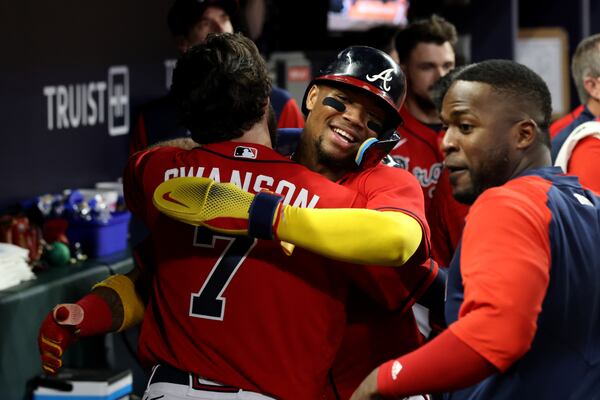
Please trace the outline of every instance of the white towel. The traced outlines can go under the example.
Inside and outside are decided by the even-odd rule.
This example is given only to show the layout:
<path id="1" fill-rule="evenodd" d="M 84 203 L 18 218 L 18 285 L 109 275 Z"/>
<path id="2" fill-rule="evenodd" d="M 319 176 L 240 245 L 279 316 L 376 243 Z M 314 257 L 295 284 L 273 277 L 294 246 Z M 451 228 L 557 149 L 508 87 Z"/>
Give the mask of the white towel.
<path id="1" fill-rule="evenodd" d="M 26 280 L 35 279 L 35 275 L 28 263 L 29 255 L 29 251 L 28 250 L 12 244 L 6 243 L 0 243 L 0 290 L 16 285 Z"/>
<path id="2" fill-rule="evenodd" d="M 589 121 L 577 126 L 570 134 L 560 149 L 556 159 L 554 165 L 561 167 L 564 172 L 568 174 L 567 168 L 569 160 L 574 149 L 579 141 L 589 136 L 593 136 L 600 140 L 600 122 L 594 121 Z"/>

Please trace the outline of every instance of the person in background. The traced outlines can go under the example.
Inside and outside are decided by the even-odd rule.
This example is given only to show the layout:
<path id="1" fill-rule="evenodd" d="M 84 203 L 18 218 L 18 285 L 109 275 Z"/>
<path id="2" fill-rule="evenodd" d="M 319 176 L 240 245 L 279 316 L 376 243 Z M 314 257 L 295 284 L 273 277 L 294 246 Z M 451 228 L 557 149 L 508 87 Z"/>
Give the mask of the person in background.
<path id="1" fill-rule="evenodd" d="M 578 45 L 571 61 L 571 72 L 578 94 L 581 104 L 569 113 L 552 123 L 549 129 L 552 140 L 553 139 L 567 129 L 567 136 L 574 128 L 582 123 L 592 120 L 600 116 L 600 99 L 598 95 L 593 93 L 598 91 L 598 80 L 600 76 L 600 40 L 600 34 L 596 34 L 582 40 Z M 553 154 L 558 151 L 553 149 Z"/>
<path id="2" fill-rule="evenodd" d="M 596 125 L 587 125 L 582 129 L 577 130 L 578 127 L 587 122 L 600 121 L 600 33 L 586 38 L 579 43 L 572 58 L 571 71 L 583 109 L 577 117 L 568 125 L 561 130 L 552 140 L 552 158 L 556 165 L 560 165 L 567 173 L 577 175 L 583 184 L 600 193 L 600 175 L 597 170 L 600 165 L 596 160 L 600 160 L 600 131 Z"/>
<path id="3" fill-rule="evenodd" d="M 600 345 L 600 319 L 595 317 L 600 306 L 600 293 L 597 288 L 600 277 L 600 198 L 580 184 L 576 177 L 562 174 L 559 168 L 551 167 L 550 140 L 547 131 L 551 115 L 551 94 L 542 78 L 525 66 L 506 60 L 490 60 L 469 66 L 457 74 L 443 101 L 441 117 L 447 128 L 442 144 L 454 198 L 471 206 L 461 242 L 450 266 L 446 307 L 448 329 L 418 350 L 383 364 L 371 373 L 352 396 L 352 400 L 401 397 L 420 392 L 450 392 L 451 399 L 516 399 L 533 398 L 556 399 L 586 399 L 595 397 L 600 391 L 600 366 L 598 349 Z"/>
<path id="4" fill-rule="evenodd" d="M 416 176 L 422 186 L 425 198 L 425 206 L 427 210 L 441 172 L 443 157 L 439 148 L 442 134 L 442 127 L 437 110 L 431 96 L 431 91 L 435 83 L 455 67 L 455 46 L 458 39 L 455 26 L 437 14 L 425 19 L 415 20 L 399 32 L 395 40 L 401 66 L 407 78 L 408 88 L 406 101 L 401 111 L 404 123 L 397 128 L 402 139 L 392 151 L 391 155 L 399 166 L 409 171 Z"/>
<path id="5" fill-rule="evenodd" d="M 180 54 L 184 53 L 192 46 L 203 42 L 209 33 L 233 32 L 241 29 L 246 25 L 241 15 L 237 0 L 175 0 L 169 12 L 167 20 L 169 29 L 175 41 L 176 46 Z M 143 106 L 139 112 L 130 142 L 130 154 L 143 149 L 158 142 L 179 137 L 189 137 L 190 133 L 177 119 L 176 107 L 170 93 Z M 303 127 L 304 121 L 302 114 L 296 102 L 286 90 L 274 86 L 270 95 L 278 128 L 285 128 Z"/>
<path id="6" fill-rule="evenodd" d="M 352 264 L 341 264 L 314 253 L 353 263 L 370 262 L 393 266 L 420 263 L 427 255 L 427 231 L 418 184 L 409 173 L 405 173 L 403 210 L 351 208 L 368 204 L 365 194 L 337 185 L 273 151 L 268 122 L 270 82 L 266 65 L 253 42 L 239 34 L 210 34 L 206 41 L 189 49 L 179 60 L 174 72 L 172 91 L 181 116 L 193 139 L 178 138 L 132 155 L 124 175 L 125 200 L 131 211 L 147 224 L 151 232 L 146 242 L 150 262 L 139 262 L 131 274 L 114 276 L 96 285 L 91 294 L 74 304 L 61 304 L 48 314 L 40 329 L 39 344 L 44 371 L 54 374 L 61 365 L 61 355 L 77 337 L 123 329 L 143 320 L 138 349 L 140 358 L 146 366 L 154 365 L 145 398 L 179 399 L 187 394 L 198 399 L 280 399 L 319 398 L 325 389 L 327 373 L 343 335 L 345 323 L 345 302 L 351 285 L 359 286 L 376 298 L 395 298 L 396 286 L 383 287 L 375 270 Z M 219 180 L 207 189 L 209 199 L 222 200 L 209 210 L 225 211 L 230 207 L 250 200 L 254 206 L 249 216 L 247 203 L 242 214 L 229 218 L 207 218 L 200 227 L 186 225 L 160 214 L 155 205 L 180 206 L 190 199 L 180 197 L 176 187 L 181 180 L 210 181 L 209 177 Z M 362 103 L 346 103 L 356 119 L 353 134 L 375 138 L 379 126 L 387 127 L 391 112 L 374 100 L 360 99 Z M 238 236 L 243 230 L 263 239 L 276 237 L 286 243 Z M 223 201 L 222 193 L 236 193 L 234 201 Z M 358 223 L 341 225 L 330 222 L 342 219 Z M 168 190 L 157 196 L 154 189 L 166 186 Z M 224 227 L 215 234 L 206 227 Z M 249 193 L 225 181 L 249 188 Z M 262 187 L 285 196 L 260 191 Z"/>

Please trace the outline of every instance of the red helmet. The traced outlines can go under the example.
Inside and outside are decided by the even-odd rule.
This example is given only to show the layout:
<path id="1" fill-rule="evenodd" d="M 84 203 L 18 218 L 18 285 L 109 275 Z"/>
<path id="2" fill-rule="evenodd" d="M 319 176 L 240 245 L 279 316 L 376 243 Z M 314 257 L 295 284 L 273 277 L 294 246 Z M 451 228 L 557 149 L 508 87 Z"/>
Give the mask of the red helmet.
<path id="1" fill-rule="evenodd" d="M 313 84 L 321 82 L 331 82 L 337 84 L 345 85 L 360 89 L 374 96 L 381 101 L 382 106 L 386 112 L 386 125 L 388 129 L 397 127 L 402 121 L 399 112 L 406 95 L 406 79 L 400 67 L 388 54 L 375 48 L 364 46 L 352 46 L 345 49 L 338 54 L 335 60 L 323 69 L 319 76 L 315 77 L 308 86 L 303 98 L 302 109 L 304 113 L 309 114 L 305 104 L 308 93 Z"/>

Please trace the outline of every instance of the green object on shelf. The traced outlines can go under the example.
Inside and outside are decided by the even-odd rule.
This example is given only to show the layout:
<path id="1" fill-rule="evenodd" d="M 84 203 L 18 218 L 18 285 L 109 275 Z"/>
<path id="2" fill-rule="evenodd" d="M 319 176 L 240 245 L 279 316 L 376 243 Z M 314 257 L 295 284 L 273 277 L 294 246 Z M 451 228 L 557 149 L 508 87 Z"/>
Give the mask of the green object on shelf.
<path id="1" fill-rule="evenodd" d="M 45 252 L 45 258 L 51 266 L 61 266 L 69 263 L 70 259 L 70 252 L 69 247 L 65 244 L 61 242 L 54 242 L 49 245 Z"/>

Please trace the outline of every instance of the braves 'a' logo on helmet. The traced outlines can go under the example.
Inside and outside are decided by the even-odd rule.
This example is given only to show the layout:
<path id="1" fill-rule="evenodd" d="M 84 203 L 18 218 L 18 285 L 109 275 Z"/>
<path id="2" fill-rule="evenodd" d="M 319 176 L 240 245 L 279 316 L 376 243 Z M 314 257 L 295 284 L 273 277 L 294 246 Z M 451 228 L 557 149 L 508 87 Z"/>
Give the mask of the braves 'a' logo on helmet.
<path id="1" fill-rule="evenodd" d="M 367 73 L 366 78 L 369 82 L 374 82 L 380 79 L 383 81 L 383 87 L 385 91 L 389 91 L 391 89 L 388 84 L 393 78 L 394 68 L 390 68 L 383 71 L 378 74 L 370 76 Z"/>

